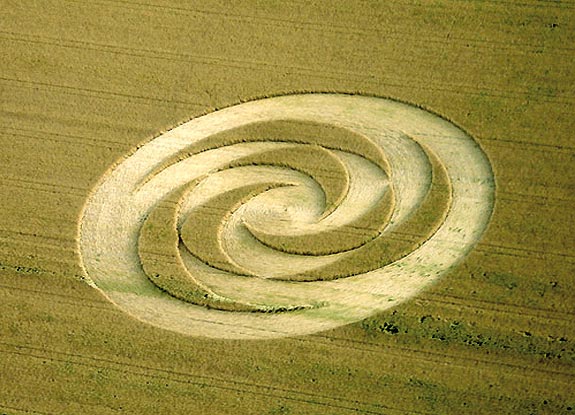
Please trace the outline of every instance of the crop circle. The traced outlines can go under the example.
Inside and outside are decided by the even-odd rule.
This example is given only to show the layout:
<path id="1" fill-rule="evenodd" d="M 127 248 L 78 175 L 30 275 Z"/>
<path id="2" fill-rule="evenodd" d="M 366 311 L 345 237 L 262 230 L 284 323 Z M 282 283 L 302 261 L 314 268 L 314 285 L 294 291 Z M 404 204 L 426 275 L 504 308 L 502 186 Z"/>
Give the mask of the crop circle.
<path id="1" fill-rule="evenodd" d="M 260 339 L 309 334 L 360 320 L 417 295 L 467 255 L 485 231 L 493 209 L 494 185 L 490 162 L 475 141 L 452 123 L 421 109 L 388 99 L 343 94 L 301 94 L 262 99 L 226 108 L 185 123 L 148 142 L 108 172 L 87 201 L 80 224 L 79 249 L 87 280 L 125 312 L 153 325 L 189 335 L 222 338 Z"/>

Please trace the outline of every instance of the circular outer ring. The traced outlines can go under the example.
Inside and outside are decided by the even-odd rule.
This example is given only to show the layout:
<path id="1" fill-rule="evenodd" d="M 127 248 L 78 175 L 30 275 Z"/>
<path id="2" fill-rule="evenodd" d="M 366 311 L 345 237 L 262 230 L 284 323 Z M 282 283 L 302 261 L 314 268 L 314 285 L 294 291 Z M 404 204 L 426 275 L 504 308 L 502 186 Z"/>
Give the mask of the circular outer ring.
<path id="1" fill-rule="evenodd" d="M 466 256 L 478 241 L 488 225 L 494 202 L 494 182 L 490 164 L 484 153 L 472 138 L 451 123 L 427 111 L 388 99 L 343 94 L 299 94 L 263 99 L 233 106 L 189 121 L 148 142 L 116 166 L 104 177 L 88 200 L 81 217 L 79 243 L 81 258 L 88 282 L 99 290 L 112 302 L 131 316 L 155 326 L 193 336 L 240 339 L 264 339 L 308 334 L 355 322 L 409 299 L 434 282 Z M 158 289 L 144 274 L 138 262 L 137 245 L 139 227 L 154 202 L 137 197 L 138 186 L 146 175 L 192 143 L 220 132 L 250 123 L 280 119 L 331 124 L 361 134 L 381 146 L 384 151 L 393 150 L 389 132 L 399 133 L 433 153 L 446 171 L 451 187 L 451 204 L 444 221 L 433 235 L 410 254 L 386 266 L 363 274 L 331 281 L 297 282 L 258 280 L 261 289 L 268 290 L 271 296 L 288 293 L 322 305 L 314 308 L 282 313 L 258 313 L 219 311 L 181 301 Z"/>

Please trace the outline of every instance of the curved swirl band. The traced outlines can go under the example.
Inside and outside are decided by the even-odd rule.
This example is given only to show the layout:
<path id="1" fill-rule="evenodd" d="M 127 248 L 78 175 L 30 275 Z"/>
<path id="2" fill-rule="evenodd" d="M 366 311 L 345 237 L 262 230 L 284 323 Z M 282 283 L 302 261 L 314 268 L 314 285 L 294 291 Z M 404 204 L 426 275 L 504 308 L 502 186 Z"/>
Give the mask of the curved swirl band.
<path id="1" fill-rule="evenodd" d="M 88 200 L 82 216 L 78 246 L 88 281 L 125 312 L 150 324 L 189 335 L 222 338 L 268 338 L 308 334 L 357 321 L 414 296 L 465 257 L 486 230 L 493 208 L 494 184 L 490 163 L 473 138 L 444 119 L 412 106 L 387 99 L 336 94 L 302 94 L 263 99 L 230 107 L 189 121 L 148 142 L 108 172 Z"/>

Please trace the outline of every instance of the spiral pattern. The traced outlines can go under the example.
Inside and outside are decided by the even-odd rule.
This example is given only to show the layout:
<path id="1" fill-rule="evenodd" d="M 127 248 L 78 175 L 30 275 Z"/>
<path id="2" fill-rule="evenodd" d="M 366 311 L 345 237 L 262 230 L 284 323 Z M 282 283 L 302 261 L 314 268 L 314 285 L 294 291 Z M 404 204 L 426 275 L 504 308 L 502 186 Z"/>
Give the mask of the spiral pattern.
<path id="1" fill-rule="evenodd" d="M 190 121 L 150 141 L 110 171 L 90 197 L 83 212 L 79 236 L 80 252 L 88 281 L 126 312 L 153 325 L 192 335 L 224 338 L 265 338 L 312 333 L 362 319 L 417 294 L 467 254 L 486 228 L 493 208 L 494 183 L 489 161 L 475 142 L 456 126 L 421 109 L 387 99 L 334 94 L 303 94 L 264 99 L 238 105 Z"/>

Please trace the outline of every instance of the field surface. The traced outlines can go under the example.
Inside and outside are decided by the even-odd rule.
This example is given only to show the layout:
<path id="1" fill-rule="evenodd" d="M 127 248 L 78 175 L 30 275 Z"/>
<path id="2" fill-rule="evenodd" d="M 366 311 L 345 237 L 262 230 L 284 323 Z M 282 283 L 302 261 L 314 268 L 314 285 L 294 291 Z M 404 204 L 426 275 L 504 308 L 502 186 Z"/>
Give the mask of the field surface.
<path id="1" fill-rule="evenodd" d="M 575 414 L 575 134 L 575 4 L 571 1 L 527 0 L 337 1 L 330 4 L 303 1 L 181 2 L 174 0 L 0 1 L 0 414 L 224 414 Z M 83 237 L 83 220 L 94 212 L 104 221 L 119 215 L 110 201 L 105 212 L 96 212 L 101 195 L 120 205 L 127 191 L 115 193 L 100 185 L 117 180 L 111 170 L 175 127 L 195 118 L 260 99 L 298 93 L 329 93 L 386 98 L 426 110 L 433 119 L 445 119 L 473 138 L 489 161 L 494 182 L 483 183 L 494 195 L 488 204 L 489 224 L 466 257 L 418 294 L 366 315 L 326 317 L 328 330 L 304 330 L 308 320 L 287 322 L 284 333 L 305 333 L 262 339 L 183 333 L 176 322 L 164 329 L 141 321 L 163 313 L 158 308 L 136 318 L 116 305 L 138 303 L 107 279 L 109 298 L 92 282 L 87 255 L 110 241 Z M 398 219 L 386 210 L 393 203 L 369 178 L 386 176 L 394 165 L 360 137 L 308 121 L 293 124 L 255 124 L 237 136 L 215 135 L 209 145 L 183 148 L 209 166 L 212 147 L 234 147 L 243 156 L 214 167 L 228 170 L 203 187 L 207 208 L 181 202 L 190 189 L 180 188 L 148 215 L 139 235 L 131 235 L 149 280 L 181 299 L 244 316 L 299 307 L 289 297 L 270 307 L 265 284 L 254 303 L 246 295 L 230 300 L 244 280 L 221 280 L 223 273 L 242 273 L 248 265 L 289 287 L 299 284 L 336 284 L 415 250 L 449 214 L 447 185 L 457 182 L 436 152 L 420 163 L 422 174 L 409 170 L 391 177 L 415 177 L 437 193 L 415 195 L 423 211 L 396 231 L 397 244 L 378 244 L 376 218 Z M 252 234 L 283 252 L 272 265 L 258 266 L 248 238 L 225 237 L 243 231 L 234 213 L 222 231 L 212 212 L 232 212 L 239 197 L 266 190 L 266 196 L 254 200 L 254 213 L 278 199 L 300 200 L 319 191 L 309 180 L 311 176 L 324 191 L 326 210 L 345 201 L 346 189 L 372 212 L 352 219 L 353 208 L 333 220 L 344 228 L 318 237 L 299 230 L 253 226 Z M 377 242 L 363 257 L 325 263 L 304 273 L 312 255 L 332 254 L 332 245 L 346 251 L 371 238 Z M 175 212 L 181 208 L 206 227 L 183 221 L 173 247 L 181 251 L 182 264 L 164 259 L 173 235 L 150 232 L 166 222 L 176 226 Z M 184 265 L 204 271 L 211 280 L 188 291 L 177 274 Z M 303 190 L 272 189 L 257 169 L 269 169 L 286 181 L 301 181 Z M 218 231 L 241 267 L 229 262 L 211 228 Z M 296 314 L 315 307 L 313 290 Z M 153 151 L 167 166 L 180 160 L 163 156 L 161 145 Z M 232 185 L 255 181 L 238 197 Z M 368 191 L 356 185 L 359 175 L 373 185 Z M 303 253 L 296 267 L 283 260 Z M 155 177 L 149 182 L 153 189 L 163 186 Z M 218 186 L 227 190 L 217 195 L 209 193 Z M 373 260 L 379 250 L 390 257 Z M 460 153 L 449 154 L 455 166 Z M 277 164 L 295 169 L 287 174 Z M 196 253 L 185 256 L 184 245 Z"/>

